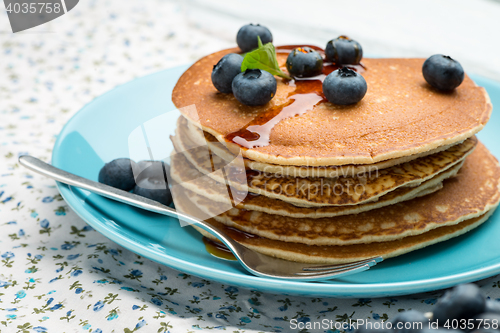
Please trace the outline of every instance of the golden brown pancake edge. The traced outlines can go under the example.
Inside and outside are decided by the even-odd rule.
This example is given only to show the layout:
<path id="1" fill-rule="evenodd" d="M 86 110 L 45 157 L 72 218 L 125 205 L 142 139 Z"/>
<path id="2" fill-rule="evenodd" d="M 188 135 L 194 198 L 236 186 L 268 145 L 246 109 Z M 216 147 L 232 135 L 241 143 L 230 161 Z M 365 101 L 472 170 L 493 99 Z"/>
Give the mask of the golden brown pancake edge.
<path id="1" fill-rule="evenodd" d="M 330 103 L 322 104 L 301 116 L 282 120 L 271 132 L 271 145 L 242 151 L 243 155 L 252 160 L 281 165 L 299 165 L 314 166 L 356 164 L 370 164 L 389 159 L 412 155 L 464 140 L 481 130 L 490 117 L 492 107 L 485 89 L 477 86 L 466 74 L 463 84 L 451 93 L 441 93 L 429 87 L 421 75 L 421 67 L 424 59 L 362 59 L 368 70 L 362 74 L 368 83 L 368 93 L 362 101 L 352 106 L 337 106 Z M 241 128 L 257 115 L 272 106 L 283 102 L 290 89 L 281 78 L 277 78 L 278 90 L 275 98 L 264 107 L 251 107 L 242 105 L 230 94 L 219 94 L 212 85 L 210 76 L 213 65 L 226 53 L 237 52 L 237 48 L 217 52 L 200 59 L 181 76 L 173 90 L 172 101 L 188 119 L 223 142 L 226 135 Z M 278 55 L 279 64 L 284 63 L 286 55 Z"/>

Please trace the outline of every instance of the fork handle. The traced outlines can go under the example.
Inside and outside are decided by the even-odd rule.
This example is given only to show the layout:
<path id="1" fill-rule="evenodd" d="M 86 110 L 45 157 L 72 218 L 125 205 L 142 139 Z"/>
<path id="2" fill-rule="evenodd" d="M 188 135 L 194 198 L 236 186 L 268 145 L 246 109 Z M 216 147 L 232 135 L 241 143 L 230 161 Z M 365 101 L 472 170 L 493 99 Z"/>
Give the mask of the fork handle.
<path id="1" fill-rule="evenodd" d="M 128 192 L 94 181 L 81 177 L 58 168 L 44 162 L 39 159 L 29 155 L 24 155 L 19 157 L 19 163 L 23 166 L 33 171 L 62 183 L 84 189 L 102 196 L 137 207 L 146 210 L 177 218 L 187 222 L 195 224 L 215 236 L 219 239 L 235 253 L 234 247 L 238 245 L 225 234 L 208 223 L 186 214 L 179 212 L 172 208 L 150 199 Z"/>

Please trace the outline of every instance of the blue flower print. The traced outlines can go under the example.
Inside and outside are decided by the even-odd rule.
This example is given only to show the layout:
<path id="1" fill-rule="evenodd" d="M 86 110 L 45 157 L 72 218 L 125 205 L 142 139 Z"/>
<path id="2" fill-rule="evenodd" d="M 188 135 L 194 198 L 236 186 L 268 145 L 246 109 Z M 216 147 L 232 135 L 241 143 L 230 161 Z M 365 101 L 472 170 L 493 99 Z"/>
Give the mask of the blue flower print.
<path id="1" fill-rule="evenodd" d="M 73 248 L 75 246 L 69 243 L 64 243 L 66 244 L 61 245 L 61 249 L 64 250 L 69 250 Z"/>
<path id="2" fill-rule="evenodd" d="M 3 258 L 11 258 L 15 257 L 15 254 L 11 252 L 8 251 L 4 253 L 0 256 Z"/>
<path id="3" fill-rule="evenodd" d="M 146 321 L 144 320 L 142 320 L 136 324 L 135 328 L 138 329 L 142 327 L 146 324 Z"/>
<path id="4" fill-rule="evenodd" d="M 46 219 L 45 219 L 40 222 L 40 226 L 43 228 L 48 228 L 50 224 L 50 222 Z"/>
<path id="5" fill-rule="evenodd" d="M 95 303 L 93 307 L 93 311 L 97 312 L 101 310 L 104 306 L 104 303 L 101 301 L 99 301 Z"/>
<path id="6" fill-rule="evenodd" d="M 71 274 L 71 276 L 76 277 L 83 273 L 82 270 L 74 270 Z"/>
<path id="7" fill-rule="evenodd" d="M 51 203 L 53 200 L 53 198 L 49 196 L 47 196 L 43 198 L 42 201 L 44 203 Z"/>
<path id="8" fill-rule="evenodd" d="M 139 270 L 133 270 L 129 273 L 133 276 L 141 276 L 143 273 Z"/>
<path id="9" fill-rule="evenodd" d="M 234 293 L 238 292 L 238 288 L 231 286 L 230 286 L 225 289 L 224 290 L 229 293 Z"/>
<path id="10" fill-rule="evenodd" d="M 26 296 L 26 292 L 23 290 L 21 290 L 16 293 L 16 298 L 21 299 L 25 297 Z"/>
<path id="11" fill-rule="evenodd" d="M 60 216 L 65 216 L 66 214 L 65 209 L 64 211 L 64 207 L 60 207 L 59 209 L 55 210 L 55 215 Z"/>
<path id="12" fill-rule="evenodd" d="M 164 303 L 162 301 L 156 298 L 152 298 L 151 301 L 152 303 L 158 306 L 160 306 Z"/>
<path id="13" fill-rule="evenodd" d="M 108 317 L 107 318 L 108 321 L 110 321 L 117 318 L 118 316 L 118 315 L 115 311 L 113 314 Z"/>

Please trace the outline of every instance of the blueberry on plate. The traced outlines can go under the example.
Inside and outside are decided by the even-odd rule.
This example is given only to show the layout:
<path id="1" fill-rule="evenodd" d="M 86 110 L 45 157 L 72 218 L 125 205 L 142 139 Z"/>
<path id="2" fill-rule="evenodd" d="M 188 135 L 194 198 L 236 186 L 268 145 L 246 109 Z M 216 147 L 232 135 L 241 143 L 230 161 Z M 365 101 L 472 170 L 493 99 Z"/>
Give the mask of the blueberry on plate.
<path id="1" fill-rule="evenodd" d="M 428 58 L 424 63 L 422 69 L 423 76 L 428 83 L 435 88 L 442 90 L 449 91 L 454 89 L 462 83 L 464 79 L 464 71 L 460 63 L 448 56 L 437 54 Z"/>
<path id="2" fill-rule="evenodd" d="M 323 60 L 321 56 L 318 52 L 314 50 L 309 47 L 300 47 L 292 50 L 287 58 L 286 65 L 288 71 L 292 76 L 299 77 L 310 77 L 318 75 L 322 73 L 323 65 Z"/>
<path id="3" fill-rule="evenodd" d="M 433 321 L 438 320 L 440 326 L 444 325 L 447 320 L 459 319 L 469 319 L 483 312 L 484 312 L 486 302 L 484 297 L 481 293 L 479 288 L 474 284 L 463 284 L 455 287 L 451 290 L 447 291 L 444 296 L 440 298 L 433 310 Z"/>
<path id="4" fill-rule="evenodd" d="M 338 65 L 345 65 L 349 64 L 353 65 L 358 64 L 361 60 L 363 55 L 363 51 L 361 45 L 356 41 L 349 38 L 345 36 L 339 36 L 339 37 L 328 42 L 325 50 L 326 58 L 330 61 Z"/>
<path id="5" fill-rule="evenodd" d="M 127 158 L 119 158 L 105 164 L 101 169 L 98 176 L 98 182 L 117 188 L 121 189 L 125 191 L 129 191 L 133 189 L 135 185 L 134 175 L 133 170 L 136 166 L 135 162 Z"/>
<path id="6" fill-rule="evenodd" d="M 277 88 L 277 82 L 273 75 L 266 71 L 258 69 L 247 69 L 246 71 L 239 74 L 235 77 L 232 83 L 232 87 L 233 93 L 236 99 L 243 104 L 253 106 L 263 105 L 269 102 L 275 95 Z"/>
<path id="7" fill-rule="evenodd" d="M 136 179 L 136 185 L 133 191 L 136 194 L 159 202 L 165 205 L 170 205 L 172 202 L 172 197 L 170 189 L 168 185 L 167 175 L 169 171 L 169 166 L 161 161 L 142 161 L 138 163 L 138 173 Z"/>
<path id="8" fill-rule="evenodd" d="M 392 327 L 395 333 L 416 333 L 429 326 L 429 319 L 422 313 L 418 311 L 414 310 L 408 310 L 410 311 L 405 311 L 398 314 L 392 321 Z"/>
<path id="9" fill-rule="evenodd" d="M 240 54 L 230 53 L 221 58 L 217 64 L 213 68 L 211 76 L 212 82 L 217 90 L 223 93 L 232 93 L 232 82 L 235 76 L 241 73 L 241 67 L 243 60 L 243 58 Z"/>
<path id="10" fill-rule="evenodd" d="M 365 79 L 361 75 L 346 67 L 343 67 L 334 71 L 326 77 L 323 83 L 323 92 L 326 98 L 332 103 L 342 105 L 347 105 L 357 103 L 365 96 L 367 89 L 367 85 Z"/>
<path id="11" fill-rule="evenodd" d="M 258 43 L 257 36 L 260 36 L 263 45 L 273 41 L 273 37 L 269 29 L 265 27 L 258 24 L 255 25 L 251 24 L 247 24 L 240 28 L 237 34 L 236 40 L 238 45 L 243 52 L 248 52 L 257 48 L 258 48 Z"/>

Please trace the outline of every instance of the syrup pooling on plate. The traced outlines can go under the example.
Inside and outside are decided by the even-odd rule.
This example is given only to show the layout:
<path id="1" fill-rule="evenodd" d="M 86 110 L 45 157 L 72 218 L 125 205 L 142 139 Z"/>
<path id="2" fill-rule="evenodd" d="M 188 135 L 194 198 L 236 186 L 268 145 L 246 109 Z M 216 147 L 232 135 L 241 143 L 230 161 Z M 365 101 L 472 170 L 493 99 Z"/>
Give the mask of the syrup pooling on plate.
<path id="1" fill-rule="evenodd" d="M 231 141 L 246 149 L 266 146 L 270 144 L 270 135 L 273 128 L 282 120 L 296 116 L 299 116 L 311 110 L 320 103 L 328 102 L 323 93 L 322 88 L 322 84 L 326 76 L 341 67 L 326 61 L 323 49 L 315 46 L 307 46 L 316 50 L 322 55 L 324 62 L 322 74 L 314 77 L 306 78 L 295 78 L 291 80 L 284 80 L 286 84 L 296 89 L 288 95 L 285 103 L 272 107 L 256 117 L 249 123 L 239 130 L 226 135 L 226 140 Z M 291 45 L 287 46 L 281 46 L 276 48 L 277 54 L 289 54 L 295 47 L 305 47 L 302 45 Z M 348 65 L 348 67 L 358 72 L 362 72 L 366 69 L 361 65 Z"/>
<path id="2" fill-rule="evenodd" d="M 211 254 L 216 257 L 228 260 L 236 260 L 236 258 L 228 248 L 223 244 L 217 241 L 211 239 L 204 236 L 202 239 L 205 245 L 207 252 Z M 224 225 L 218 227 L 231 238 L 236 241 L 241 241 L 245 239 L 256 238 L 262 238 L 260 237 L 235 228 Z"/>
<path id="3" fill-rule="evenodd" d="M 236 260 L 236 259 L 230 250 L 224 245 L 218 242 L 212 240 L 206 237 L 203 237 L 203 241 L 205 245 L 206 251 L 212 255 L 218 258 L 229 260 Z"/>

